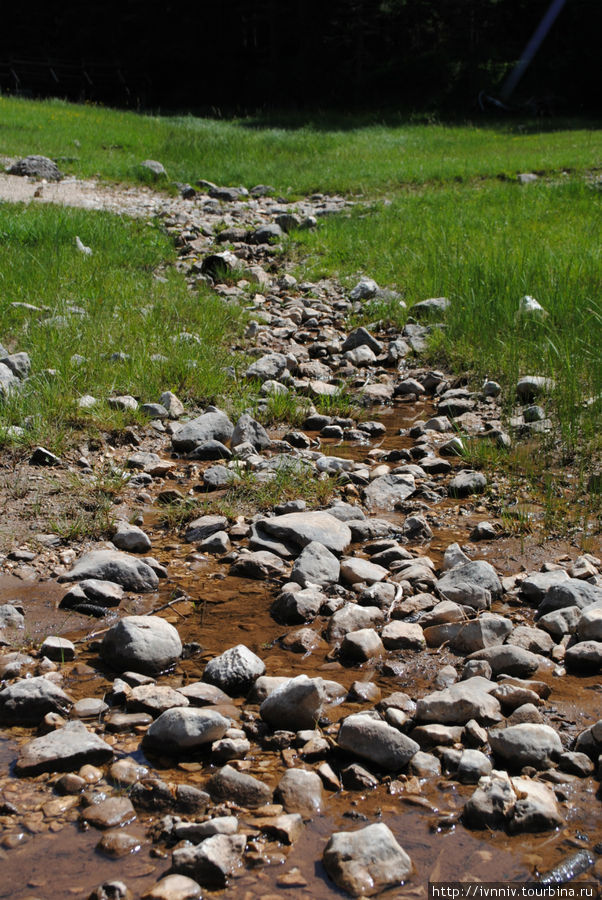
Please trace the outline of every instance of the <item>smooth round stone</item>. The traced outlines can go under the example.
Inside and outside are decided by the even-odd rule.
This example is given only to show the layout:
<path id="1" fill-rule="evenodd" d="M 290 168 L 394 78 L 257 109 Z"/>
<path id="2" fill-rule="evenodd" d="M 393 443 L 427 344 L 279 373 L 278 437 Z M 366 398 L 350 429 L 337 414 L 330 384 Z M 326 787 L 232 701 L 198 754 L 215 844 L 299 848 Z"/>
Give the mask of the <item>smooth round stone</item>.
<path id="1" fill-rule="evenodd" d="M 103 714 L 109 707 L 104 701 L 98 698 L 83 698 L 75 703 L 71 711 L 73 716 L 81 719 L 94 718 Z"/>
<path id="2" fill-rule="evenodd" d="M 141 847 L 141 840 L 121 830 L 106 832 L 97 845 L 97 849 L 105 855 L 115 858 L 119 858 L 139 851 Z"/>

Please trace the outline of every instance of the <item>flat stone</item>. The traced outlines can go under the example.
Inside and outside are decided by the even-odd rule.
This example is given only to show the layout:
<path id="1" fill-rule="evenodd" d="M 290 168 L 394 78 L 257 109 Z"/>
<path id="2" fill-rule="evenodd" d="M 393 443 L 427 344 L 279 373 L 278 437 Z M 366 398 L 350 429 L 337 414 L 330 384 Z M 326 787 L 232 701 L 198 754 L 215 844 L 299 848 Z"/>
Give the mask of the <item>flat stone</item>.
<path id="1" fill-rule="evenodd" d="M 69 572 L 59 576 L 58 582 L 81 581 L 85 579 L 95 579 L 115 582 L 127 590 L 138 592 L 148 592 L 157 590 L 159 582 L 157 574 L 144 560 L 138 559 L 120 551 L 104 550 L 86 552 Z"/>
<path id="2" fill-rule="evenodd" d="M 179 754 L 189 753 L 198 748 L 222 738 L 230 726 L 230 721 L 215 710 L 190 707 L 174 707 L 163 712 L 148 729 L 144 737 L 144 745 L 156 752 Z"/>
<path id="3" fill-rule="evenodd" d="M 340 574 L 340 564 L 336 556 L 322 544 L 316 541 L 311 541 L 302 551 L 295 561 L 291 574 L 291 579 L 304 587 L 311 585 L 324 586 L 338 582 Z"/>
<path id="4" fill-rule="evenodd" d="M 161 879 L 149 890 L 142 895 L 143 900 L 200 900 L 201 896 L 201 886 L 191 878 L 183 875 L 175 874 L 171 874 Z"/>
<path id="5" fill-rule="evenodd" d="M 38 725 L 48 712 L 65 716 L 73 704 L 73 699 L 67 694 L 55 683 L 42 676 L 32 678 L 22 679 L 6 687 L 0 691 L 0 722 L 9 725 Z"/>
<path id="6" fill-rule="evenodd" d="M 82 722 L 75 720 L 48 734 L 36 738 L 20 747 L 15 769 L 16 773 L 21 776 L 32 776 L 45 772 L 73 771 L 88 763 L 95 765 L 109 761 L 113 755 L 113 749 L 96 735 L 88 730 Z"/>
<path id="7" fill-rule="evenodd" d="M 338 734 L 338 744 L 341 748 L 388 770 L 396 771 L 404 768 L 412 757 L 420 748 L 418 744 L 395 728 L 380 720 L 358 713 L 344 719 Z"/>
<path id="8" fill-rule="evenodd" d="M 495 723 L 500 721 L 502 717 L 500 704 L 490 693 L 496 685 L 485 678 L 477 676 L 453 685 L 441 691 L 432 693 L 417 701 L 416 716 L 418 722 L 433 722 L 449 724 L 465 724 L 472 719 L 486 723 Z"/>
<path id="9" fill-rule="evenodd" d="M 123 797 L 115 796 L 89 806 L 82 813 L 81 818 L 89 824 L 95 827 L 103 829 L 110 828 L 115 828 L 127 824 L 136 818 L 136 813 L 130 801 L 127 797 Z"/>
<path id="10" fill-rule="evenodd" d="M 319 613 L 322 604 L 326 602 L 326 596 L 321 591 L 314 587 L 307 587 L 300 590 L 289 590 L 285 588 L 272 604 L 270 611 L 273 617 L 280 623 L 295 625 L 313 621 Z M 314 545 L 312 543 L 306 550 Z"/>
<path id="11" fill-rule="evenodd" d="M 516 646 L 506 644 L 487 647 L 470 655 L 468 660 L 485 660 L 491 666 L 494 677 L 504 674 L 521 678 L 528 678 L 535 673 L 542 661 L 542 657 Z"/>
<path id="12" fill-rule="evenodd" d="M 328 874 L 337 886 L 353 896 L 372 896 L 387 888 L 402 885 L 413 870 L 411 859 L 395 839 L 390 829 L 383 823 L 377 823 L 353 832 L 339 832 L 332 835 L 323 853 L 323 864 Z"/>
<path id="13" fill-rule="evenodd" d="M 215 533 L 226 529 L 228 523 L 225 516 L 215 515 L 206 515 L 198 518 L 189 523 L 185 533 L 185 538 L 186 542 L 193 543 L 201 542 Z"/>
<path id="14" fill-rule="evenodd" d="M 205 413 L 180 427 L 172 436 L 172 447 L 179 452 L 188 452 L 194 450 L 196 446 L 210 440 L 217 440 L 223 443 L 229 443 L 234 430 L 234 425 L 224 413 L 219 411 Z"/>
<path id="15" fill-rule="evenodd" d="M 517 799 L 509 825 L 509 829 L 512 833 L 537 832 L 556 829 L 565 824 L 561 815 L 553 791 L 540 782 L 524 777 L 515 777 L 510 780 Z"/>
<path id="16" fill-rule="evenodd" d="M 340 553 L 347 549 L 351 541 L 351 532 L 348 526 L 343 522 L 326 512 L 304 512 L 287 514 L 261 520 L 261 524 L 265 531 L 283 541 L 293 543 L 300 547 L 304 547 L 315 541 L 321 544 L 333 553 Z"/>
<path id="17" fill-rule="evenodd" d="M 383 644 L 389 650 L 408 649 L 417 651 L 426 648 L 426 641 L 422 627 L 416 623 L 409 623 L 398 621 L 392 621 L 383 628 L 381 635 Z"/>
<path id="18" fill-rule="evenodd" d="M 49 636 L 43 642 L 40 648 L 41 655 L 47 658 L 62 663 L 75 659 L 75 645 L 70 641 L 64 638 L 57 636 Z"/>
<path id="19" fill-rule="evenodd" d="M 334 642 L 342 639 L 347 633 L 365 628 L 370 628 L 381 623 L 384 619 L 384 612 L 378 607 L 361 606 L 351 603 L 347 603 L 333 614 L 330 619 L 327 630 L 328 639 Z"/>
<path id="20" fill-rule="evenodd" d="M 348 584 L 364 583 L 369 585 L 381 581 L 389 575 L 388 570 L 382 566 L 361 558 L 348 558 L 341 561 L 340 570 L 342 580 Z"/>
<path id="21" fill-rule="evenodd" d="M 141 850 L 141 839 L 119 829 L 115 831 L 109 831 L 104 834 L 97 845 L 96 849 L 105 855 L 115 859 L 124 857 Z"/>
<path id="22" fill-rule="evenodd" d="M 364 502 L 370 511 L 378 510 L 391 511 L 408 499 L 415 492 L 415 484 L 414 477 L 409 474 L 388 474 L 375 479 L 370 484 L 364 491 Z"/>
<path id="23" fill-rule="evenodd" d="M 133 688 L 127 699 L 127 710 L 134 712 L 147 712 L 156 716 L 173 707 L 185 707 L 189 706 L 189 701 L 183 694 L 167 685 L 152 685 L 140 685 Z"/>
<path id="24" fill-rule="evenodd" d="M 482 600 L 477 604 L 471 601 L 472 594 L 466 589 L 466 585 L 474 586 L 490 593 L 492 597 L 497 598 L 501 597 L 503 590 L 500 580 L 491 564 L 483 560 L 477 560 L 458 565 L 447 571 L 445 575 L 438 580 L 437 589 L 443 598 L 467 605 L 471 605 L 475 608 L 484 608 L 486 604 L 486 595 L 484 595 L 485 605 Z"/>

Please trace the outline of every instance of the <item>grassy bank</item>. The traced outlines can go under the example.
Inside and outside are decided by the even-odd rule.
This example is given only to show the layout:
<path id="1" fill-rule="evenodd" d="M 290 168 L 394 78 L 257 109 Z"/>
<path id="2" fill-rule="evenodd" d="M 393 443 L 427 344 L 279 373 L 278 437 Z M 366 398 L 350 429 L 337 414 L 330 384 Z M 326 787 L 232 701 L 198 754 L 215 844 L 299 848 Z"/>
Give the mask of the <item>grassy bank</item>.
<path id="1" fill-rule="evenodd" d="M 0 205 L 0 340 L 11 352 L 26 351 L 32 359 L 32 377 L 2 404 L 1 421 L 5 435 L 8 425 L 27 426 L 27 442 L 40 442 L 59 451 L 67 436 L 67 425 L 120 426 L 137 417 L 137 413 L 122 413 L 108 408 L 107 397 L 129 393 L 143 402 L 157 401 L 164 389 L 200 401 L 212 401 L 229 390 L 232 379 L 226 368 L 237 363 L 226 348 L 242 322 L 240 307 L 224 304 L 203 287 L 198 296 L 190 295 L 183 277 L 167 265 L 161 281 L 153 276 L 157 268 L 175 259 L 171 240 L 156 227 L 97 212 L 37 206 Z M 100 401 L 88 411 L 78 409 L 76 399 L 89 393 Z M 94 250 L 92 256 L 85 256 L 76 249 L 75 235 Z"/>
<path id="2" fill-rule="evenodd" d="M 19 155 L 38 153 L 58 159 L 63 171 L 80 176 L 98 175 L 113 180 L 143 180 L 148 177 L 138 164 L 148 158 L 159 160 L 166 168 L 169 180 L 193 183 L 201 178 L 221 184 L 253 186 L 259 183 L 272 185 L 278 193 L 301 194 L 315 192 L 375 193 L 395 191 L 399 186 L 514 175 L 526 171 L 579 171 L 602 165 L 602 133 L 586 122 L 571 122 L 561 125 L 512 119 L 491 125 L 479 123 L 470 127 L 416 124 L 401 121 L 386 125 L 365 117 L 292 116 L 270 119 L 248 118 L 228 121 L 187 117 L 159 117 L 55 101 L 28 101 L 0 96 L 0 154 Z"/>
<path id="3" fill-rule="evenodd" d="M 601 295 L 602 253 L 599 236 L 602 225 L 602 193 L 579 179 L 560 179 L 556 182 L 525 185 L 491 182 L 476 189 L 458 185 L 401 195 L 390 206 L 376 205 L 369 216 L 359 209 L 351 218 L 328 219 L 317 232 L 298 236 L 302 255 L 312 260 L 304 272 L 315 279 L 327 274 L 347 278 L 350 285 L 362 273 L 376 279 L 379 284 L 396 287 L 408 306 L 427 297 L 446 296 L 451 300 L 445 331 L 437 335 L 431 349 L 433 362 L 445 362 L 459 372 L 469 372 L 477 380 L 490 376 L 508 387 L 507 399 L 512 400 L 512 387 L 522 374 L 543 374 L 556 379 L 552 400 L 568 451 L 598 440 L 602 400 L 585 407 L 585 402 L 602 395 L 602 304 Z M 394 303 L 368 305 L 362 316 L 364 322 L 383 317 L 402 325 L 409 312 Z M 543 319 L 518 316 L 519 299 L 528 293 L 536 298 L 548 313 Z"/>

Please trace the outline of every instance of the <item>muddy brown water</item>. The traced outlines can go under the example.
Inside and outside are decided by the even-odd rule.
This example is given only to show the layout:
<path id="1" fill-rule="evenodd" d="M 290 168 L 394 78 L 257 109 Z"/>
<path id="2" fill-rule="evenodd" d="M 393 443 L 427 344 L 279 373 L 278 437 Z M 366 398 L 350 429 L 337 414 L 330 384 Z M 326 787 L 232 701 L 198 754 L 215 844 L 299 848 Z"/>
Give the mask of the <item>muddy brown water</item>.
<path id="1" fill-rule="evenodd" d="M 426 897 L 429 880 L 523 881 L 554 866 L 578 847 L 592 847 L 602 840 L 602 815 L 594 779 L 571 779 L 562 789 L 565 827 L 553 833 L 514 836 L 466 830 L 460 823 L 452 824 L 475 786 L 463 786 L 442 777 L 425 781 L 389 781 L 368 792 L 348 791 L 328 793 L 323 814 L 307 824 L 292 849 L 269 843 L 261 865 L 241 871 L 221 896 L 235 900 L 334 898 L 343 896 L 327 878 L 319 861 L 332 831 L 351 830 L 379 820 L 387 823 L 414 862 L 414 873 L 405 886 L 385 892 L 387 897 Z M 375 680 L 384 695 L 399 689 L 418 697 L 429 691 L 440 666 L 459 661 L 445 649 L 403 654 L 403 669 L 395 678 L 381 675 L 372 663 L 348 668 L 328 658 L 328 647 L 303 656 L 285 651 L 278 642 L 287 629 L 273 620 L 268 611 L 278 585 L 224 575 L 216 562 L 194 557 L 191 546 L 172 539 L 154 543 L 153 551 L 162 563 L 169 563 L 169 577 L 157 594 L 125 600 L 119 614 L 151 613 L 172 599 L 177 588 L 188 596 L 158 613 L 177 626 L 184 642 L 197 642 L 203 648 L 195 657 L 183 661 L 164 682 L 177 686 L 200 679 L 207 659 L 240 642 L 262 657 L 268 674 L 305 674 L 335 679 L 347 687 L 355 680 Z M 164 854 L 145 837 L 153 818 L 142 814 L 126 830 L 140 839 L 140 850 L 127 857 L 112 861 L 94 850 L 102 834 L 94 829 L 82 830 L 74 810 L 59 824 L 40 810 L 51 796 L 46 775 L 24 780 L 13 778 L 12 767 L 18 744 L 33 735 L 28 729 L 0 730 L 0 787 L 5 798 L 26 813 L 16 827 L 3 817 L 0 835 L 0 898 L 49 900 L 59 897 L 85 898 L 100 881 L 117 878 L 125 881 L 138 897 L 169 869 L 169 851 Z M 114 675 L 102 669 L 97 654 L 89 650 L 86 641 L 101 634 L 115 619 L 93 620 L 56 608 L 66 588 L 50 582 L 30 583 L 8 576 L 0 579 L 1 602 L 23 602 L 28 630 L 22 642 L 35 644 L 51 632 L 78 641 L 78 661 L 64 665 L 65 687 L 76 699 L 105 694 Z M 544 712 L 563 737 L 573 737 L 602 715 L 602 692 L 599 678 L 556 677 L 552 665 L 536 675 L 553 687 Z M 506 575 L 539 555 L 537 546 L 508 538 L 478 549 Z M 254 748 L 246 758 L 247 771 L 274 787 L 285 770 L 285 761 L 276 753 Z M 197 766 L 152 759 L 162 779 L 203 785 L 213 768 L 201 758 Z M 436 532 L 426 552 L 435 559 L 452 540 L 466 541 L 467 518 L 459 524 L 451 515 Z M 413 406 L 386 417 L 387 433 L 381 447 L 401 446 L 396 431 L 425 413 Z M 117 757 L 126 755 L 145 761 L 139 746 L 140 735 L 109 735 Z M 285 887 L 279 879 L 294 866 L 300 870 L 306 886 Z M 345 703 L 326 711 L 332 723 L 362 706 Z M 367 447 L 333 446 L 331 453 L 364 458 Z M 560 544 L 547 548 L 541 561 L 568 550 L 575 557 L 579 550 Z M 241 816 L 241 831 L 252 834 L 252 817 Z M 349 762 L 342 757 L 332 765 Z M 522 609 L 528 622 L 531 611 Z"/>

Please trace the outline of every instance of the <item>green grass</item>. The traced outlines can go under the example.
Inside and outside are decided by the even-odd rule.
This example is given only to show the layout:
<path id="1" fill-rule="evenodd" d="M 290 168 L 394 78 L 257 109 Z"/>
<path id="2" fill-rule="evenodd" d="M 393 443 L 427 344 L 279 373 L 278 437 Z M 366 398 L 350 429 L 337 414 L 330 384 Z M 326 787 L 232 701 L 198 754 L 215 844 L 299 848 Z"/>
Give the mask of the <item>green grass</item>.
<path id="1" fill-rule="evenodd" d="M 278 193 L 297 195 L 316 191 L 361 194 L 393 191 L 402 186 L 516 174 L 525 171 L 551 172 L 566 169 L 581 171 L 602 164 L 602 133 L 588 122 L 549 123 L 514 120 L 474 126 L 411 123 L 399 117 L 398 124 L 381 124 L 377 118 L 363 116 L 333 117 L 324 114 L 257 119 L 244 118 L 227 121 L 189 116 L 161 117 L 53 101 L 33 101 L 0 97 L 0 153 L 11 155 L 41 154 L 62 159 L 60 165 L 66 173 L 89 177 L 95 175 L 114 180 L 149 181 L 139 164 L 150 157 L 164 163 L 169 180 L 193 183 L 200 178 L 223 184 L 253 186 L 259 183 L 272 185 Z"/>
<path id="2" fill-rule="evenodd" d="M 156 227 L 102 213 L 58 208 L 0 204 L 0 335 L 11 352 L 26 351 L 32 359 L 31 376 L 21 390 L 13 392 L 0 408 L 0 430 L 12 425 L 27 426 L 26 442 L 41 442 L 60 453 L 67 435 L 67 426 L 117 428 L 141 420 L 141 414 L 112 411 L 105 402 L 111 395 L 132 394 L 141 402 L 157 401 L 164 390 L 172 390 L 185 400 L 212 402 L 231 391 L 233 380 L 226 367 L 244 365 L 244 356 L 234 360 L 226 347 L 240 330 L 243 315 L 239 306 L 224 303 L 202 286 L 196 296 L 188 291 L 184 277 L 169 266 L 176 256 L 170 239 Z M 76 399 L 89 393 L 101 402 L 90 410 L 79 410 Z M 92 257 L 84 257 L 75 247 L 75 234 L 94 250 Z M 35 304 L 39 312 L 12 306 L 13 302 Z M 198 335 L 192 342 L 180 337 L 183 333 Z M 166 281 L 153 277 L 159 266 Z M 125 354 L 126 359 L 111 360 L 114 353 Z"/>
<path id="3" fill-rule="evenodd" d="M 583 403 L 602 394 L 602 303 L 601 296 L 602 252 L 599 239 L 602 227 L 602 193 L 577 178 L 566 179 L 523 187 L 510 183 L 491 182 L 474 187 L 458 185 L 401 195 L 389 206 L 376 205 L 368 217 L 362 210 L 347 218 L 329 218 L 316 232 L 298 235 L 298 252 L 310 261 L 303 265 L 303 277 L 315 278 L 334 274 L 350 284 L 362 273 L 374 278 L 379 284 L 398 288 L 410 310 L 405 310 L 396 302 L 367 304 L 359 320 L 389 319 L 402 326 L 416 301 L 435 296 L 447 296 L 451 301 L 444 331 L 436 333 L 431 345 L 431 360 L 472 376 L 475 387 L 485 375 L 504 383 L 508 407 L 514 399 L 513 388 L 520 374 L 542 374 L 554 377 L 557 387 L 543 404 L 554 409 L 568 453 L 577 447 L 599 442 L 601 400 L 586 408 Z M 549 314 L 542 322 L 517 318 L 519 299 L 527 293 L 537 298 Z"/>

